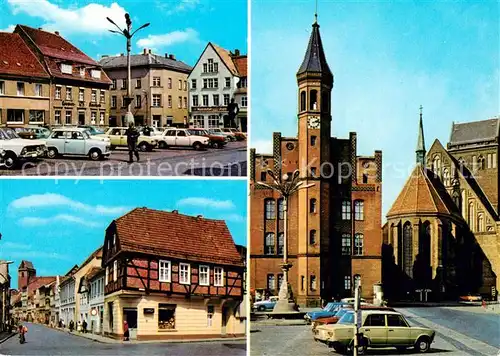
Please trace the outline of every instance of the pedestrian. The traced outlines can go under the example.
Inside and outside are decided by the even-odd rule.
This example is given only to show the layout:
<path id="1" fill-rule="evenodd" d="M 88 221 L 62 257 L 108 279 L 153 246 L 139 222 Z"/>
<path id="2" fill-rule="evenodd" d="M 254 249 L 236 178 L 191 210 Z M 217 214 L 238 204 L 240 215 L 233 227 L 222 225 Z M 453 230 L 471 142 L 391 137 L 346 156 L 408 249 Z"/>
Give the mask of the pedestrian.
<path id="1" fill-rule="evenodd" d="M 133 163 L 133 156 L 134 154 L 138 162 L 139 160 L 139 154 L 137 149 L 137 145 L 138 139 L 140 135 L 133 123 L 130 123 L 128 129 L 126 130 L 127 142 L 129 153 L 129 163 Z"/>
<path id="2" fill-rule="evenodd" d="M 85 319 L 82 324 L 83 333 L 86 333 L 87 331 L 87 323 Z"/>
<path id="3" fill-rule="evenodd" d="M 69 324 L 70 333 L 71 332 L 73 332 L 74 328 L 74 322 L 72 319 Z"/>
<path id="4" fill-rule="evenodd" d="M 124 328 L 123 326 L 124 332 L 124 341 L 129 341 L 129 329 L 127 321 L 124 321 Z"/>
<path id="5" fill-rule="evenodd" d="M 80 320 L 77 322 L 77 331 L 80 332 L 81 332 L 82 328 L 82 324 Z"/>

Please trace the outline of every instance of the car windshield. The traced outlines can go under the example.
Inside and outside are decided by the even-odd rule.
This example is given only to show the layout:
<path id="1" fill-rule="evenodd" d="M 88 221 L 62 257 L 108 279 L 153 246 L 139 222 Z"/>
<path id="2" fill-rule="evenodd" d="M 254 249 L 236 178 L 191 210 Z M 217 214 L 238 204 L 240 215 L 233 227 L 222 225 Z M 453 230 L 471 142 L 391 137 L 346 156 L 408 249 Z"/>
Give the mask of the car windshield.
<path id="1" fill-rule="evenodd" d="M 334 315 L 339 318 L 339 319 L 347 313 L 349 311 L 346 309 L 341 309 Z"/>
<path id="2" fill-rule="evenodd" d="M 343 315 L 339 320 L 337 323 L 340 324 L 354 324 L 354 312 L 350 311 L 343 314 Z"/>
<path id="3" fill-rule="evenodd" d="M 20 138 L 18 134 L 12 129 L 8 128 L 3 128 L 5 129 L 0 129 L 0 139 L 5 140 Z"/>
<path id="4" fill-rule="evenodd" d="M 85 139 L 89 139 L 91 135 L 89 130 L 85 130 L 87 131 L 83 131 L 82 134 L 84 138 Z"/>
<path id="5" fill-rule="evenodd" d="M 324 310 L 330 312 L 335 310 L 337 306 L 333 303 L 329 303 L 325 306 Z"/>

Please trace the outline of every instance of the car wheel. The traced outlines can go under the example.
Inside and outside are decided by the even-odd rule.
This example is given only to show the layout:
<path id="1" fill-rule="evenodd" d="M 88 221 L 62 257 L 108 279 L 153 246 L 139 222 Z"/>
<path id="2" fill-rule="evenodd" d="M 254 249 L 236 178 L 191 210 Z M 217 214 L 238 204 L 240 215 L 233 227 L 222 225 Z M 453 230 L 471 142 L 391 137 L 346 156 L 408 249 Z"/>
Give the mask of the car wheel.
<path id="1" fill-rule="evenodd" d="M 364 337 L 361 341 L 361 345 L 358 345 L 358 355 L 366 355 L 368 340 L 365 338 Z M 354 352 L 354 340 L 352 340 L 348 348 L 348 352 L 349 354 L 353 354 Z"/>
<path id="2" fill-rule="evenodd" d="M 140 151 L 145 152 L 149 150 L 149 144 L 146 142 L 141 142 L 138 147 L 139 147 Z"/>
<path id="3" fill-rule="evenodd" d="M 340 354 L 345 354 L 346 352 L 346 348 L 344 346 L 335 344 L 336 345 L 331 346 L 335 351 L 336 352 Z"/>
<path id="4" fill-rule="evenodd" d="M 424 353 L 428 352 L 430 349 L 430 340 L 428 337 L 422 336 L 417 341 L 415 345 L 415 349 L 419 352 Z"/>
<path id="5" fill-rule="evenodd" d="M 52 159 L 57 157 L 58 153 L 57 149 L 53 147 L 49 147 L 47 153 L 47 157 Z"/>
<path id="6" fill-rule="evenodd" d="M 158 147 L 161 149 L 165 149 L 167 148 L 167 144 L 163 141 L 161 141 L 158 143 Z"/>
<path id="7" fill-rule="evenodd" d="M 257 310 L 262 312 L 263 311 L 267 310 L 266 309 L 265 306 L 261 306 L 263 305 L 259 306 L 258 306 Z"/>
<path id="8" fill-rule="evenodd" d="M 15 154 L 10 152 L 4 156 L 4 162 L 5 166 L 7 169 L 11 169 L 15 168 L 17 162 L 17 158 Z"/>
<path id="9" fill-rule="evenodd" d="M 213 142 L 212 145 L 212 147 L 216 149 L 220 148 L 220 144 L 217 142 Z"/>
<path id="10" fill-rule="evenodd" d="M 201 150 L 202 148 L 202 146 L 200 142 L 196 142 L 193 144 L 193 148 L 196 150 Z"/>
<path id="11" fill-rule="evenodd" d="M 101 159 L 102 155 L 100 150 L 98 149 L 92 149 L 89 153 L 89 158 L 94 161 Z"/>

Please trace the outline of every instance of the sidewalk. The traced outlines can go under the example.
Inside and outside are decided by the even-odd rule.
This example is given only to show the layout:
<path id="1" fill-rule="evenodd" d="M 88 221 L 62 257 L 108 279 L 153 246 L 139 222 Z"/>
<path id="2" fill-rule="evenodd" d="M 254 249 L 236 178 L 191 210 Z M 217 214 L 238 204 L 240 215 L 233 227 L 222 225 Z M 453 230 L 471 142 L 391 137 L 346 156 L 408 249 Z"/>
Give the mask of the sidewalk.
<path id="1" fill-rule="evenodd" d="M 9 339 L 15 335 L 16 335 L 16 333 L 4 332 L 0 332 L 0 344 L 1 344 Z"/>

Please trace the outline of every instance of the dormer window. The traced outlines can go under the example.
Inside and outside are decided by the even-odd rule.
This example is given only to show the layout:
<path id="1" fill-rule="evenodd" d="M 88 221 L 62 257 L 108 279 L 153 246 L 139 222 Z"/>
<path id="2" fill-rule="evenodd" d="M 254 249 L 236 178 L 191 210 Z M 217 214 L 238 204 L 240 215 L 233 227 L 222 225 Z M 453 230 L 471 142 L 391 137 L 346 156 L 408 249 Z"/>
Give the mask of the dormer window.
<path id="1" fill-rule="evenodd" d="M 101 71 L 99 70 L 91 70 L 91 74 L 92 78 L 99 79 L 101 79 Z"/>
<path id="2" fill-rule="evenodd" d="M 66 64 L 61 64 L 61 72 L 65 74 L 72 74 L 72 65 Z"/>

